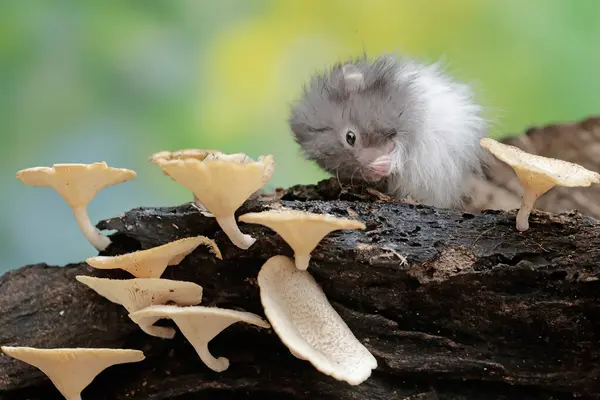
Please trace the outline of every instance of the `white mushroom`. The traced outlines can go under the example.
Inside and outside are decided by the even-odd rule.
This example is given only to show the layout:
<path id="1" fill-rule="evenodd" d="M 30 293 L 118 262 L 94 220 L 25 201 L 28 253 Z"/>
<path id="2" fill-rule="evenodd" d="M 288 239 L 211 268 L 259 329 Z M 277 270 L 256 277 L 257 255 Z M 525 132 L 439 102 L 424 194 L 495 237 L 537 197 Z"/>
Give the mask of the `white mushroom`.
<path id="1" fill-rule="evenodd" d="M 99 373 L 111 366 L 119 364 L 138 362 L 145 359 L 143 352 L 137 350 L 119 349 L 81 348 L 41 349 L 26 347 L 20 347 L 2 346 L 2 351 L 12 357 L 36 367 L 49 377 L 54 385 L 67 400 L 81 400 L 81 393 L 94 379 Z"/>
<path id="2" fill-rule="evenodd" d="M 321 288 L 307 271 L 297 269 L 290 257 L 276 256 L 268 260 L 261 269 L 258 276 L 261 300 L 267 317 L 277 335 L 296 357 L 310 362 L 317 370 L 338 380 L 345 381 L 352 385 L 357 385 L 365 381 L 371 375 L 371 371 L 377 367 L 377 361 L 365 346 L 361 344 L 329 302 Z"/>
<path id="3" fill-rule="evenodd" d="M 103 269 L 121 269 L 127 271 L 136 277 L 141 278 L 160 278 L 167 266 L 178 265 L 184 258 L 195 250 L 201 244 L 208 246 L 218 259 L 222 259 L 221 254 L 215 242 L 203 236 L 198 236 L 178 240 L 159 246 L 145 250 L 138 251 L 117 256 L 100 256 L 88 258 L 86 262 L 94 268 Z"/>
<path id="4" fill-rule="evenodd" d="M 516 218 L 516 228 L 520 231 L 525 231 L 529 229 L 529 217 L 537 199 L 555 186 L 576 187 L 586 187 L 594 183 L 600 183 L 600 174 L 586 169 L 580 165 L 561 160 L 530 154 L 516 147 L 504 144 L 489 138 L 480 139 L 481 146 L 487 149 L 497 158 L 512 167 L 519 179 L 524 191 L 522 203 Z"/>
<path id="5" fill-rule="evenodd" d="M 241 232 L 235 220 L 235 211 L 254 193 L 267 183 L 272 176 L 274 169 L 274 161 L 272 156 L 260 157 L 256 162 L 242 153 L 229 155 L 216 152 L 205 155 L 202 160 L 194 157 L 175 158 L 157 157 L 153 158 L 153 162 L 160 166 L 165 174 L 194 193 L 195 197 L 200 208 L 205 208 L 213 216 L 234 245 L 242 249 L 247 249 L 255 242 L 254 238 Z"/>
<path id="6" fill-rule="evenodd" d="M 115 185 L 133 179 L 137 174 L 131 170 L 110 167 L 104 162 L 90 164 L 55 164 L 51 167 L 36 167 L 22 170 L 16 173 L 17 178 L 27 185 L 51 187 L 60 194 L 70 207 L 80 228 L 90 243 L 99 251 L 105 250 L 111 242 L 109 238 L 101 234 L 90 221 L 86 207 L 99 191 L 109 186 Z"/>
<path id="7" fill-rule="evenodd" d="M 208 343 L 222 331 L 236 322 L 244 322 L 265 328 L 270 328 L 269 324 L 257 315 L 250 313 L 211 307 L 194 306 L 188 307 L 166 306 L 150 306 L 129 315 L 131 319 L 139 325 L 149 335 L 170 339 L 174 337 L 175 332 L 172 328 L 153 326 L 156 321 L 166 318 L 172 319 L 177 325 L 183 334 L 193 346 L 202 361 L 211 369 L 217 372 L 221 372 L 229 368 L 229 360 L 223 357 L 215 358 L 208 349 Z"/>
<path id="8" fill-rule="evenodd" d="M 214 150 L 192 149 L 181 149 L 173 152 L 167 151 L 163 151 L 152 154 L 149 158 L 148 161 L 153 164 L 158 165 L 162 162 L 173 160 L 182 160 L 188 158 L 190 158 L 202 161 L 212 154 L 223 154 L 222 152 Z M 200 212 L 204 216 L 212 218 L 214 216 L 208 212 L 207 208 L 202 203 L 194 193 L 193 198 L 193 204 Z M 167 172 L 163 169 L 163 173 L 168 176 Z"/>
<path id="9" fill-rule="evenodd" d="M 324 237 L 330 233 L 337 230 L 356 229 L 364 230 L 366 227 L 364 223 L 349 219 L 339 218 L 329 215 L 312 213 L 293 210 L 271 210 L 258 213 L 248 213 L 239 217 L 239 221 L 247 223 L 261 224 L 271 229 L 279 234 L 290 246 L 294 250 L 296 267 L 303 270 L 307 270 L 310 260 L 310 254 Z"/>
<path id="10" fill-rule="evenodd" d="M 172 302 L 180 306 L 187 306 L 196 305 L 201 303 L 203 291 L 202 287 L 192 282 L 150 278 L 140 278 L 120 280 L 77 275 L 76 279 L 113 303 L 120 304 L 130 313 L 134 312 L 152 305 L 162 305 Z"/>

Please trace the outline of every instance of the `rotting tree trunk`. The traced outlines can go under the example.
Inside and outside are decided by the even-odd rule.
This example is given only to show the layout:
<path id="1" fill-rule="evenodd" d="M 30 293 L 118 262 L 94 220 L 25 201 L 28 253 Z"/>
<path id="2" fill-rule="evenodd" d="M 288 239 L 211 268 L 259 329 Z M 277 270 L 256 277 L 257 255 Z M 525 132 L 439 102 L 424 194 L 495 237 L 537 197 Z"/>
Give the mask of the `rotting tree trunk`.
<path id="1" fill-rule="evenodd" d="M 148 337 L 129 320 L 123 307 L 109 302 L 75 280 L 77 274 L 119 278 L 129 277 L 125 272 L 95 270 L 82 263 L 55 269 L 42 264 L 24 267 L 5 274 L 0 281 L 0 344 L 42 347 L 104 347 L 141 349 L 148 358 L 143 362 L 112 367 L 104 372 L 83 392 L 83 399 L 408 399 L 557 399 L 600 398 L 600 223 L 576 213 L 553 215 L 533 212 L 530 230 L 520 234 L 515 229 L 515 213 L 495 211 L 474 214 L 380 201 L 369 193 L 341 192 L 333 179 L 314 186 L 296 186 L 273 198 L 250 201 L 239 212 L 259 211 L 279 206 L 360 219 L 368 225 L 365 231 L 332 232 L 314 251 L 309 271 L 322 286 L 332 304 L 356 335 L 377 358 L 379 365 L 369 380 L 359 386 L 350 386 L 317 372 L 308 362 L 295 359 L 271 330 L 257 329 L 239 322 L 210 342 L 212 354 L 229 358 L 232 366 L 221 374 L 207 369 L 180 332 L 173 341 Z M 241 225 L 243 231 L 259 238 L 247 252 L 234 247 L 219 229 L 214 219 L 205 217 L 189 204 L 171 208 L 140 208 L 100 223 L 98 228 L 117 231 L 107 254 L 116 254 L 156 246 L 176 239 L 201 234 L 216 239 L 225 260 L 217 261 L 201 246 L 177 266 L 167 268 L 163 278 L 194 281 L 204 287 L 204 305 L 238 309 L 263 315 L 256 279 L 260 266 L 273 255 L 293 253 L 281 238 L 262 226 Z M 0 359 L 0 399 L 60 399 L 58 392 L 37 369 L 3 355 Z"/>

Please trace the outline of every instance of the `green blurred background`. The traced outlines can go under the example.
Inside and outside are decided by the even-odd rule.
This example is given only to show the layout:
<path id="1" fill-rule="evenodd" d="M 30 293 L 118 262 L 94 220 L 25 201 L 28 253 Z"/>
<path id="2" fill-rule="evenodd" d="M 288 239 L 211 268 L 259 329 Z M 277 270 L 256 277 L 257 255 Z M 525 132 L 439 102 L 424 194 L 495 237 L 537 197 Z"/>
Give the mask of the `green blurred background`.
<path id="1" fill-rule="evenodd" d="M 136 206 L 174 205 L 190 200 L 190 194 L 145 161 L 152 152 L 185 148 L 213 148 L 252 155 L 273 154 L 279 163 L 271 187 L 314 182 L 325 176 L 312 164 L 303 160 L 286 126 L 287 107 L 312 73 L 336 61 L 362 53 L 363 47 L 370 55 L 398 51 L 430 62 L 443 58 L 452 74 L 471 83 L 494 123 L 490 136 L 518 133 L 528 126 L 577 119 L 600 112 L 600 2 L 595 0 L 324 0 L 270 1 L 262 0 L 66 1 L 0 0 L 0 193 L 0 271 L 42 261 L 52 264 L 75 262 L 96 254 L 78 229 L 68 206 L 52 189 L 27 187 L 15 179 L 17 169 L 56 163 L 107 161 L 109 165 L 137 170 L 137 179 L 102 191 L 88 208 L 93 221 L 114 216 Z"/>

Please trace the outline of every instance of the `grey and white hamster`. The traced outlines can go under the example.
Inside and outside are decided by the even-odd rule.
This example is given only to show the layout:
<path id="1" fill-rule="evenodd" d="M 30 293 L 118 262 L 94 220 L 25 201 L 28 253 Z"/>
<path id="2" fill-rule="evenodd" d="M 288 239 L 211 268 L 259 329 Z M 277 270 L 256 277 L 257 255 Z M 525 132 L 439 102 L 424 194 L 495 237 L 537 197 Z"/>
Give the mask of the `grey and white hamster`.
<path id="1" fill-rule="evenodd" d="M 383 185 L 383 191 L 397 198 L 409 198 L 422 204 L 446 208 L 458 207 L 467 193 L 470 174 L 481 172 L 484 156 L 478 140 L 486 136 L 487 124 L 481 114 L 482 108 L 474 102 L 472 91 L 468 85 L 456 81 L 443 73 L 438 64 L 427 65 L 414 60 L 385 55 L 370 61 L 365 57 L 337 64 L 327 71 L 316 74 L 304 88 L 302 96 L 292 104 L 289 120 L 292 133 L 307 159 L 315 161 L 321 168 L 338 177 L 341 182 L 366 182 L 373 186 Z"/>

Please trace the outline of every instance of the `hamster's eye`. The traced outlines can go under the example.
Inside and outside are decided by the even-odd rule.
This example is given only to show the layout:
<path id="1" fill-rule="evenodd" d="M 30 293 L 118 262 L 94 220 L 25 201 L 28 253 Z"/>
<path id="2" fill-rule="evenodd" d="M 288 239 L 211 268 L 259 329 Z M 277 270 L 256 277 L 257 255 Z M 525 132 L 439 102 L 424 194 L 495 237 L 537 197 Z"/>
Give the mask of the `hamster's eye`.
<path id="1" fill-rule="evenodd" d="M 391 137 L 389 138 L 396 136 L 397 132 L 398 131 L 394 128 L 387 130 L 384 134 L 386 135 L 384 136 Z"/>
<path id="2" fill-rule="evenodd" d="M 346 135 L 346 139 L 347 143 L 351 146 L 354 146 L 356 139 L 356 138 L 355 134 L 351 131 L 347 131 Z"/>

